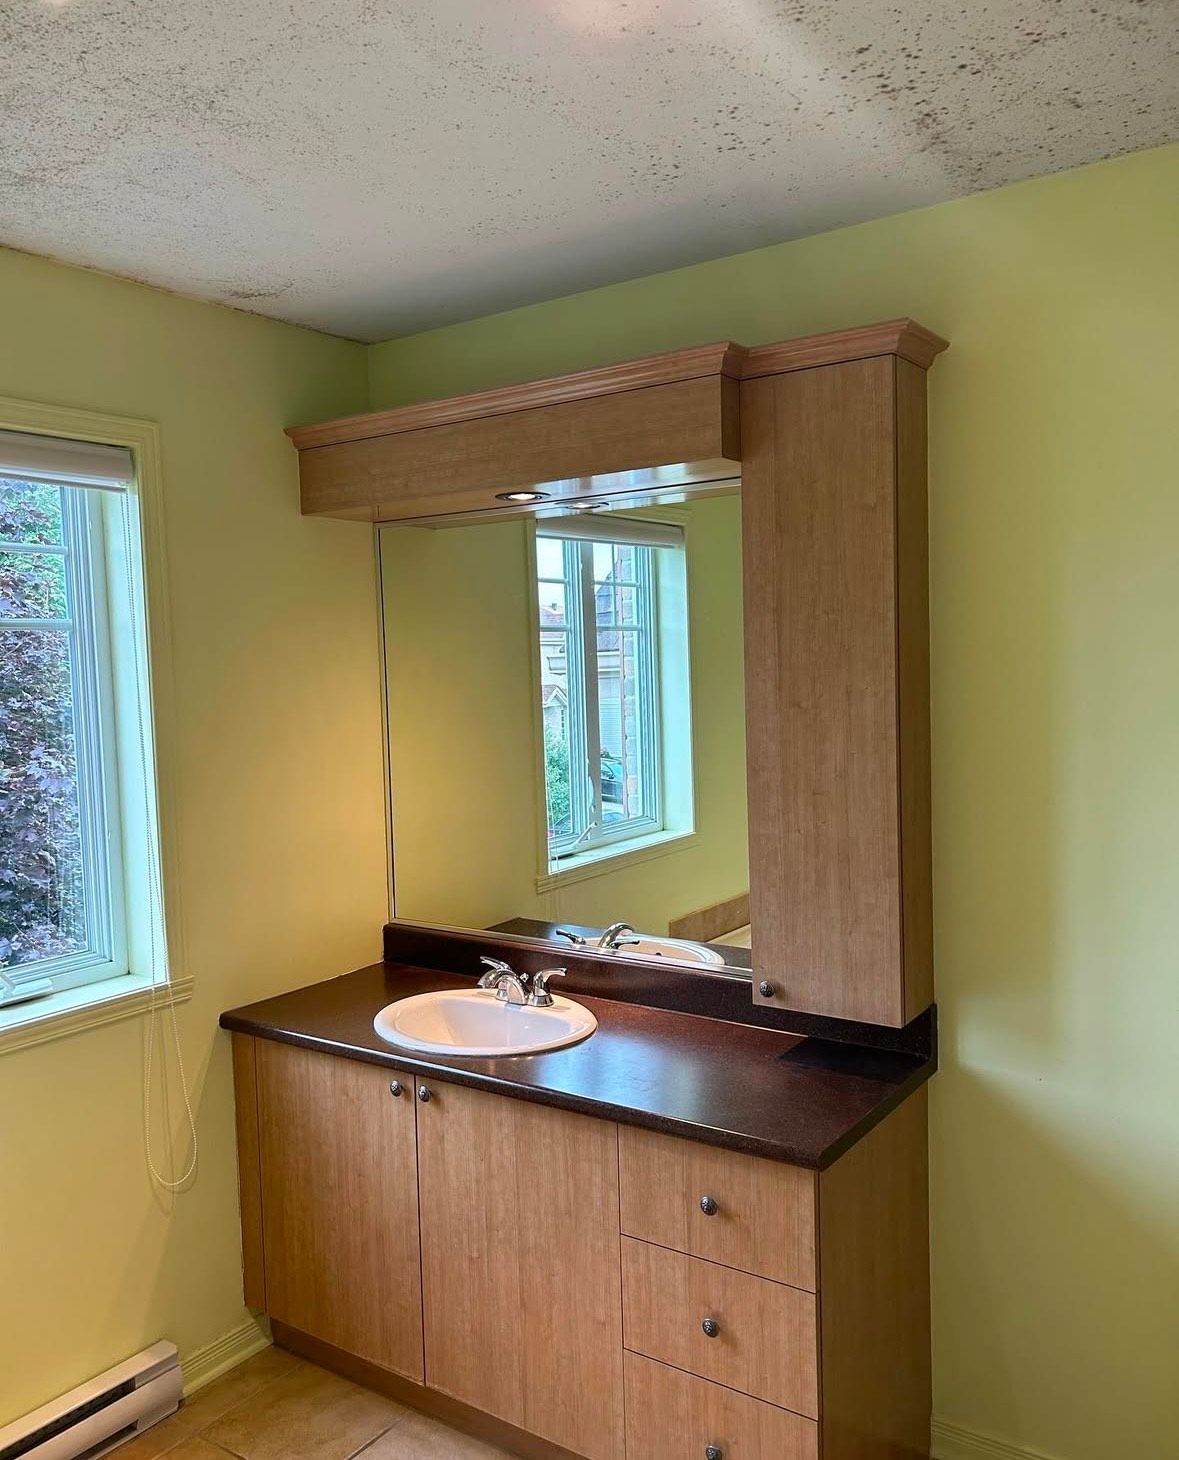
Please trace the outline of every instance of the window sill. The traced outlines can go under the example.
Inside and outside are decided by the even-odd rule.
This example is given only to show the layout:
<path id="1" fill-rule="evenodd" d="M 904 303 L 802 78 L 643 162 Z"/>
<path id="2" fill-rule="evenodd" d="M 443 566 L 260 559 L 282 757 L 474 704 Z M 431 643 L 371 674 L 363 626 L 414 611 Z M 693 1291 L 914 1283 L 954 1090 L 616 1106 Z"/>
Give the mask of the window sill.
<path id="1" fill-rule="evenodd" d="M 559 871 L 538 875 L 535 885 L 538 894 L 571 884 L 603 876 L 631 866 L 688 849 L 698 840 L 695 832 L 661 831 L 640 839 L 601 848 L 567 859 Z"/>
<path id="2" fill-rule="evenodd" d="M 68 990 L 26 1003 L 0 1008 L 0 1054 L 41 1044 L 91 1028 L 109 1024 L 145 1013 L 153 1006 L 153 994 L 147 979 L 134 975 L 122 976 Z M 157 987 L 154 993 L 154 1007 L 163 1009 L 186 1001 L 192 996 L 192 978 L 181 978 Z"/>

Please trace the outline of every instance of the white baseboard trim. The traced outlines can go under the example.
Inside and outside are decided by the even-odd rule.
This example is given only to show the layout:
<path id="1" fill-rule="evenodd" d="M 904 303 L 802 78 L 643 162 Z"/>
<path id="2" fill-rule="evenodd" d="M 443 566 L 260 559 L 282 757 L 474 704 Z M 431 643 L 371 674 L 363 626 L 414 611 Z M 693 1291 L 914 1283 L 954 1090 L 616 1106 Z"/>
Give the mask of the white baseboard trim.
<path id="1" fill-rule="evenodd" d="M 932 1460 L 1061 1460 L 1043 1452 L 1018 1446 L 991 1436 L 971 1430 L 935 1417 L 932 1423 Z"/>
<path id="2" fill-rule="evenodd" d="M 251 1318 L 213 1342 L 182 1357 L 183 1391 L 187 1398 L 238 1364 L 270 1345 L 272 1339 L 262 1321 Z"/>

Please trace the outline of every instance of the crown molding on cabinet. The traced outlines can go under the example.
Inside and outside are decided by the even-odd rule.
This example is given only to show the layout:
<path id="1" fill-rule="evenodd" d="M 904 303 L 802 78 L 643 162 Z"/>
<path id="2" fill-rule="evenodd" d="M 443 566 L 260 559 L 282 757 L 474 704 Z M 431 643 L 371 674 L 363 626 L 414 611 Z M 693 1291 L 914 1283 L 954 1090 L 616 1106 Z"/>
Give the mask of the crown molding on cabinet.
<path id="1" fill-rule="evenodd" d="M 886 355 L 895 355 L 928 370 L 938 354 L 948 348 L 948 341 L 907 317 L 876 324 L 743 349 L 741 379 L 747 379 Z"/>
<path id="2" fill-rule="evenodd" d="M 440 400 L 428 401 L 311 425 L 288 427 L 286 433 L 300 451 L 584 399 L 714 375 L 740 380 L 885 354 L 896 354 L 926 369 L 949 342 L 910 319 L 902 318 L 876 324 L 752 347 L 722 341 L 581 371 Z"/>
<path id="3" fill-rule="evenodd" d="M 723 342 L 632 360 L 616 364 L 434 401 L 427 401 L 314 425 L 287 428 L 286 433 L 300 450 L 404 432 L 617 393 L 719 374 L 739 378 L 737 355 L 744 353 L 742 347 Z"/>

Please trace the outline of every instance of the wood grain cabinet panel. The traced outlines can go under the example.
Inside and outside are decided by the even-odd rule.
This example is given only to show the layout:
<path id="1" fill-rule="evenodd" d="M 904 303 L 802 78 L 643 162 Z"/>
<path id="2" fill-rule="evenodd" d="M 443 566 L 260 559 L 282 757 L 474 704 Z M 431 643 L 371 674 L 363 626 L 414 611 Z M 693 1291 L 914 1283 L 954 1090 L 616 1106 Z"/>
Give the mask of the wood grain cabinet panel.
<path id="1" fill-rule="evenodd" d="M 627 1460 L 702 1460 L 711 1445 L 726 1460 L 818 1460 L 818 1427 L 814 1421 L 629 1352 L 626 1357 Z"/>
<path id="2" fill-rule="evenodd" d="M 622 1239 L 624 1339 L 627 1349 L 811 1418 L 818 1416 L 816 1295 L 626 1237 Z M 705 1321 L 716 1324 L 715 1337 L 705 1332 Z"/>
<path id="3" fill-rule="evenodd" d="M 928 1460 L 930 1440 L 931 1393 L 927 1135 L 927 1092 L 922 1088 L 819 1177 L 821 1276 L 822 1460 Z"/>
<path id="4" fill-rule="evenodd" d="M 618 1220 L 617 1127 L 611 1123 L 431 1080 L 429 1101 L 419 1104 L 419 1163 L 427 1384 L 436 1389 L 591 1460 L 615 1460 L 623 1447 L 623 1383 Z"/>
<path id="5" fill-rule="evenodd" d="M 733 473 L 739 452 L 736 382 L 718 374 L 625 392 L 314 447 L 299 453 L 303 513 L 332 515 L 362 511 L 385 522 L 454 511 L 496 508 L 495 492 L 539 485 L 554 496 L 633 491 L 638 483 L 628 474 L 645 469 L 677 468 L 666 473 L 671 482 L 718 479 Z"/>
<path id="6" fill-rule="evenodd" d="M 811 1291 L 816 1287 L 815 1242 L 815 1176 L 806 1170 L 634 1127 L 621 1127 L 620 1132 L 620 1185 L 622 1233 Z"/>
<path id="7" fill-rule="evenodd" d="M 932 1002 L 930 915 L 928 649 L 924 373 L 904 360 L 888 355 L 742 382 L 741 388 L 743 537 L 751 902 L 755 979 L 771 983 L 770 1001 L 791 1009 L 892 1026 L 904 1025 Z"/>
<path id="8" fill-rule="evenodd" d="M 390 1092 L 391 1070 L 282 1043 L 260 1040 L 256 1041 L 263 1227 L 265 1247 L 267 1312 L 277 1320 L 420 1383 L 423 1374 L 415 1116 L 409 1077 L 401 1077 L 408 1090 L 396 1099 Z"/>
<path id="9" fill-rule="evenodd" d="M 256 1039 L 236 1032 L 232 1037 L 232 1048 L 242 1245 L 243 1295 L 246 1305 L 257 1312 L 266 1310 L 265 1253 L 262 1219 L 262 1204 L 256 1054 Z"/>

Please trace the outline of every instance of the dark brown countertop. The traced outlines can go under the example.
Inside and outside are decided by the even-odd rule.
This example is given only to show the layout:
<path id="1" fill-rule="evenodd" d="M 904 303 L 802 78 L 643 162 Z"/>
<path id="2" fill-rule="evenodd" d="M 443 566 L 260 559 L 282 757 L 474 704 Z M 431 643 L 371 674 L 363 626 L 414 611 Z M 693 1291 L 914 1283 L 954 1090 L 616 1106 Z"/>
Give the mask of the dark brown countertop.
<path id="1" fill-rule="evenodd" d="M 660 1131 L 820 1170 L 835 1160 L 935 1071 L 933 1059 L 803 1037 L 748 1025 L 576 994 L 598 1019 L 596 1034 L 576 1046 L 544 1053 L 488 1058 L 450 1058 L 409 1053 L 385 1044 L 371 1027 L 375 1014 L 388 1003 L 411 994 L 473 985 L 470 977 L 386 962 L 222 1014 L 225 1029 L 298 1045 Z"/>

